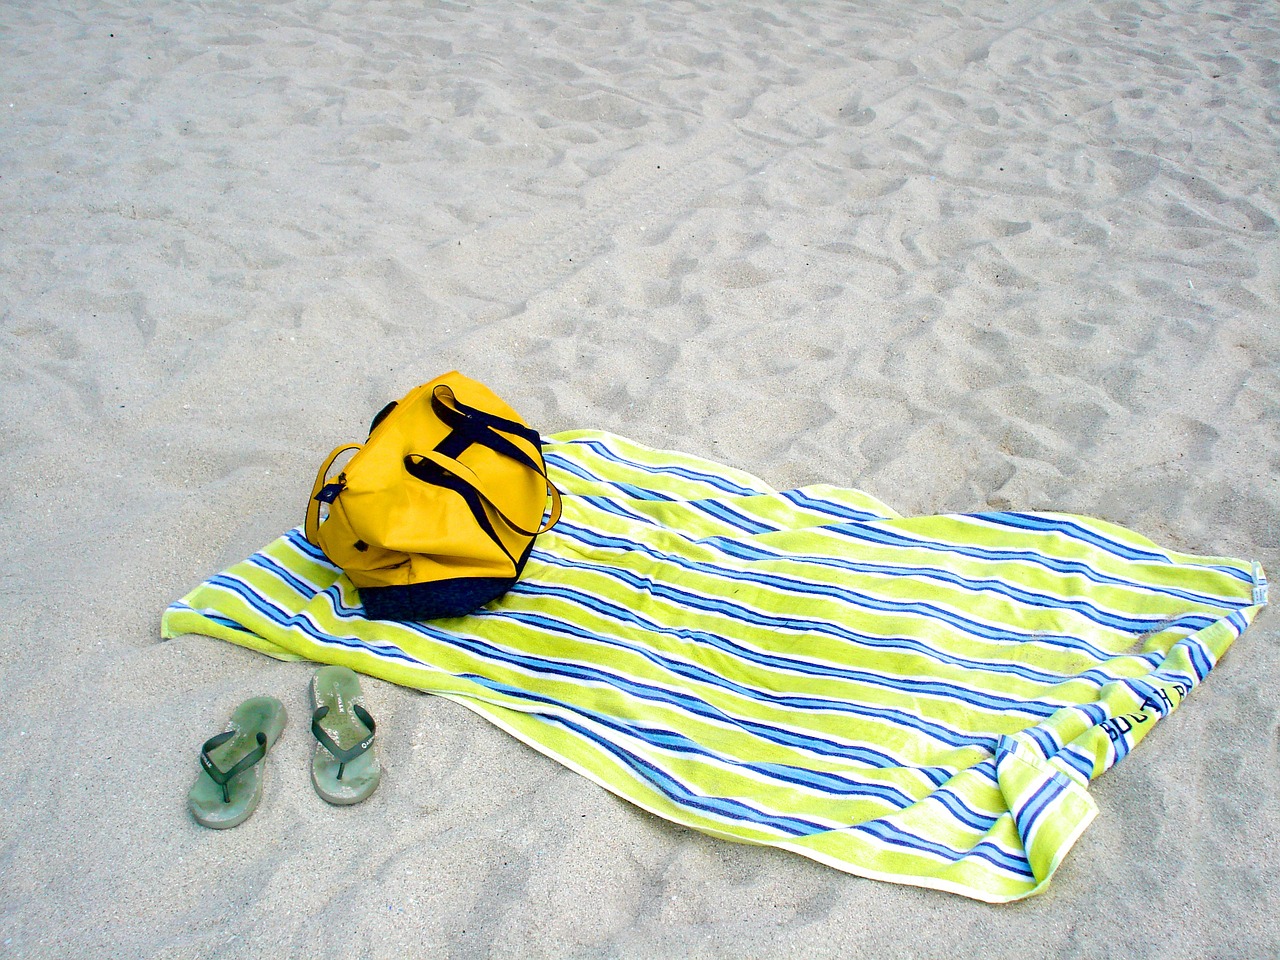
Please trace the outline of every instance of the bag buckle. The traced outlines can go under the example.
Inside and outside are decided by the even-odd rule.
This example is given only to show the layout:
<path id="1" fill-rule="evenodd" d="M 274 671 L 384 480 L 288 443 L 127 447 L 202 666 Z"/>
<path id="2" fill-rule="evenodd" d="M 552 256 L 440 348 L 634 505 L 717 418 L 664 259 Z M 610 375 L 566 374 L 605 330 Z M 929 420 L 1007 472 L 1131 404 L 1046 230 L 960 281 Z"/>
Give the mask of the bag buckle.
<path id="1" fill-rule="evenodd" d="M 328 483 L 315 495 L 314 500 L 321 503 L 332 504 L 340 493 L 346 488 L 345 478 L 339 478 L 338 481 Z"/>

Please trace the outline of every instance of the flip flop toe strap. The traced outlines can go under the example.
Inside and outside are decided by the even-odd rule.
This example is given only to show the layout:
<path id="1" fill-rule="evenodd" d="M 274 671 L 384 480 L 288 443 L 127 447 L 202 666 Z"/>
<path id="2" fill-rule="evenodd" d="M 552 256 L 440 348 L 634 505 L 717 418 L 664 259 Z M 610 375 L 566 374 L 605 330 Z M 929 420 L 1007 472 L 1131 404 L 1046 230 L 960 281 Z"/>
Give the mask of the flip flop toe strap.
<path id="1" fill-rule="evenodd" d="M 256 733 L 256 747 L 248 753 L 228 770 L 224 771 L 218 768 L 210 756 L 210 752 L 236 736 L 237 731 L 229 731 L 210 738 L 202 745 L 199 758 L 202 768 L 222 789 L 224 803 L 230 803 L 229 781 L 264 758 L 267 752 L 267 736 L 261 731 Z"/>
<path id="2" fill-rule="evenodd" d="M 339 763 L 337 778 L 341 782 L 346 764 L 366 752 L 375 740 L 376 725 L 372 716 L 359 703 L 351 703 L 352 709 L 355 715 L 368 730 L 367 735 L 359 742 L 348 748 L 342 748 L 329 735 L 319 723 L 330 713 L 330 707 L 326 705 L 318 707 L 313 714 L 311 730 L 314 736 Z"/>

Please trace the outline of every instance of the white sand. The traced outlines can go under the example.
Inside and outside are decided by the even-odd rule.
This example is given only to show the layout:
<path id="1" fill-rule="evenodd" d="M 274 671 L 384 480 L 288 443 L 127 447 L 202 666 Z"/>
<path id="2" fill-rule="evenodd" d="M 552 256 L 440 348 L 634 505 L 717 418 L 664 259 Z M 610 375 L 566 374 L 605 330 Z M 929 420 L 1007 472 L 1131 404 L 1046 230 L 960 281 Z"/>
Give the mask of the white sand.
<path id="1" fill-rule="evenodd" d="M 351 810 L 323 805 L 307 780 L 306 665 L 285 665 L 205 637 L 158 641 L 161 609 L 198 582 L 299 522 L 317 460 L 406 389 L 454 366 L 488 383 L 545 432 L 587 425 L 726 461 L 783 487 L 817 480 L 860 486 L 907 514 L 998 508 L 1057 509 L 1106 517 L 1179 549 L 1260 559 L 1280 578 L 1280 255 L 1280 31 L 1273 6 L 1224 2 L 972 3 L 443 2 L 74 0 L 0 5 L 0 365 L 4 418 L 0 817 L 0 957 L 1027 957 L 1265 957 L 1280 943 L 1277 620 L 1267 612 L 1187 704 L 1093 789 L 1103 811 L 1042 898 L 1005 908 L 846 876 L 794 855 L 715 841 L 642 814 L 448 702 L 367 680 L 389 773 L 374 800 Z M 198 746 L 245 696 L 278 695 L 292 712 L 259 811 L 234 832 L 201 830 L 184 810 Z"/>

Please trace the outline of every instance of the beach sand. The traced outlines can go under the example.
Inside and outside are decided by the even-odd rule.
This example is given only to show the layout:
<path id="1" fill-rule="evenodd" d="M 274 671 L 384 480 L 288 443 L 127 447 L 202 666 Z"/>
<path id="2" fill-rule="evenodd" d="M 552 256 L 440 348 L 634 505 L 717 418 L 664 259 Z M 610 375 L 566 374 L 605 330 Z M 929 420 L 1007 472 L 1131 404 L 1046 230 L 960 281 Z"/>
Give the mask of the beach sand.
<path id="1" fill-rule="evenodd" d="M 1185 705 L 1091 789 L 1102 810 L 1042 897 L 1004 907 L 848 876 L 789 853 L 713 840 L 632 808 L 452 703 L 366 679 L 387 775 L 370 802 L 342 810 L 321 803 L 308 781 L 307 664 L 285 664 L 203 636 L 159 641 L 159 616 L 169 602 L 300 521 L 317 463 L 335 443 L 358 438 L 382 404 L 450 368 L 485 381 L 543 432 L 590 426 L 730 463 L 782 488 L 817 481 L 860 487 L 907 515 L 994 509 L 1059 509 L 1120 522 L 1175 550 L 1252 558 L 1280 572 L 1280 158 L 1280 28 L 1270 4 L 1165 2 L 847 3 L 262 1 L 0 4 L 0 364 L 4 439 L 0 775 L 0 957 L 1265 957 L 1280 950 L 1280 783 L 1277 619 L 1266 611 Z M 199 744 L 254 694 L 279 696 L 291 713 L 257 814 L 232 832 L 200 829 L 184 807 Z"/>

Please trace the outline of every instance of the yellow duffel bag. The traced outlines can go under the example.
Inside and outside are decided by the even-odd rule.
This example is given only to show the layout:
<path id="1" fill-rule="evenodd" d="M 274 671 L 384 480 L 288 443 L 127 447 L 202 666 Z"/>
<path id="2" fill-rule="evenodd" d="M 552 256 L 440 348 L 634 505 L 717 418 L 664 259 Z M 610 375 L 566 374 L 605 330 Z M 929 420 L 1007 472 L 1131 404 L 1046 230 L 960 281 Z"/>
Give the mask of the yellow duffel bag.
<path id="1" fill-rule="evenodd" d="M 373 619 L 422 620 L 465 615 L 506 592 L 518 579 L 537 536 L 553 526 L 560 516 L 560 496 L 547 477 L 540 436 L 487 387 L 454 371 L 416 388 L 375 416 L 367 443 L 340 445 L 320 467 L 307 509 L 305 534 L 357 587 L 367 616 Z M 356 450 L 336 478 L 329 477 L 338 456 Z M 328 504 L 328 516 L 321 521 L 321 505 Z"/>

